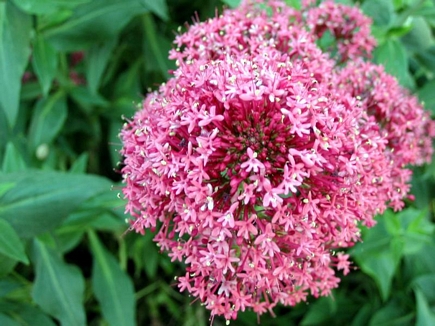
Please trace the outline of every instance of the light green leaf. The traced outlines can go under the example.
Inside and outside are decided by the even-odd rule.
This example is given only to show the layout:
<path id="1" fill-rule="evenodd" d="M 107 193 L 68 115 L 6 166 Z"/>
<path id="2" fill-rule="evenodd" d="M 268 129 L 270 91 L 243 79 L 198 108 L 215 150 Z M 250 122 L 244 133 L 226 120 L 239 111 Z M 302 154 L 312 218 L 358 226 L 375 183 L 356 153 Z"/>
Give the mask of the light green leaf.
<path id="1" fill-rule="evenodd" d="M 26 164 L 17 148 L 16 147 L 12 142 L 8 142 L 6 146 L 5 156 L 4 156 L 1 169 L 2 172 L 6 173 L 22 171 L 26 170 Z"/>
<path id="2" fill-rule="evenodd" d="M 134 292 L 132 283 L 128 276 L 121 269 L 117 261 L 102 245 L 98 239 L 97 235 L 92 231 L 88 231 L 89 238 L 93 255 L 92 284 L 95 294 L 101 306 L 102 312 L 105 319 L 111 326 L 130 326 L 135 324 L 135 315 L 134 317 L 135 305 Z"/>
<path id="3" fill-rule="evenodd" d="M 403 86 L 408 87 L 412 87 L 413 80 L 411 78 L 408 71 L 408 56 L 404 47 L 401 42 L 396 39 L 387 39 L 384 43 L 379 46 L 374 52 L 374 58 L 377 64 L 381 64 L 385 67 L 385 71 L 390 74 L 396 77 Z"/>
<path id="4" fill-rule="evenodd" d="M 32 117 L 28 138 L 31 142 L 32 149 L 35 150 L 40 144 L 50 144 L 61 129 L 65 122 L 67 117 L 67 107 L 65 94 L 61 91 L 60 91 L 55 94 L 47 98 L 40 100 L 37 104 Z"/>
<path id="5" fill-rule="evenodd" d="M 421 291 L 417 289 L 414 290 L 416 296 L 417 306 L 416 326 L 431 326 L 435 325 L 435 314 L 431 310 L 425 297 Z"/>
<path id="6" fill-rule="evenodd" d="M 37 76 L 42 88 L 44 96 L 48 94 L 51 84 L 55 76 L 57 69 L 58 60 L 56 50 L 45 40 L 43 36 L 38 35 L 35 40 L 33 48 L 33 66 Z"/>
<path id="7" fill-rule="evenodd" d="M 380 26 L 389 26 L 393 20 L 395 15 L 394 10 L 394 6 L 391 0 L 367 0 L 362 4 L 361 8 L 366 15 L 370 16 L 373 20 L 374 24 Z"/>
<path id="8" fill-rule="evenodd" d="M 407 48 L 412 51 L 419 52 L 423 52 L 432 45 L 433 45 L 434 39 L 431 32 L 431 28 L 424 18 L 420 17 L 414 17 L 412 21 L 412 28 L 410 32 L 402 38 L 402 40 Z"/>
<path id="9" fill-rule="evenodd" d="M 166 2 L 166 0 L 141 0 L 144 6 L 150 10 L 152 12 L 161 18 L 162 20 L 166 21 L 169 19 L 168 12 L 168 8 Z"/>
<path id="10" fill-rule="evenodd" d="M 100 84 L 101 77 L 106 67 L 110 57 L 114 48 L 117 43 L 117 39 L 114 38 L 103 43 L 96 43 L 90 47 L 86 55 L 86 75 L 89 88 L 92 94 L 96 94 Z"/>
<path id="11" fill-rule="evenodd" d="M 0 88 L 1 92 L 0 101 L 0 110 L 3 110 L 10 126 L 14 126 L 18 114 L 19 106 L 19 96 L 21 85 L 21 78 L 24 72 L 30 53 L 30 45 L 31 17 L 23 13 L 10 1 L 4 2 L 3 0 L 0 4 Z"/>
<path id="12" fill-rule="evenodd" d="M 9 257 L 0 253 L 0 277 L 1 277 L 8 274 L 14 269 L 17 264 L 17 260 Z"/>
<path id="13" fill-rule="evenodd" d="M 63 326 L 77 326 L 86 324 L 85 312 L 83 306 L 84 280 L 79 269 L 75 266 L 68 265 L 59 258 L 56 253 L 46 246 L 39 240 L 35 238 L 33 247 L 34 251 L 34 259 L 36 267 L 36 276 L 32 293 L 32 297 L 41 308 L 48 313 L 59 320 Z"/>
<path id="14" fill-rule="evenodd" d="M 100 177 L 89 175 L 83 175 L 55 172 L 28 171 L 18 173 L 4 174 L 0 173 L 0 185 L 13 183 L 16 185 L 4 193 L 0 200 L 0 217 L 8 221 L 16 231 L 20 237 L 30 237 L 55 228 L 65 220 L 69 214 L 79 207 L 84 201 L 100 193 L 109 191 L 111 183 L 106 179 Z"/>
<path id="15" fill-rule="evenodd" d="M 45 35 L 53 44 L 57 48 L 64 51 L 81 50 L 89 47 L 97 42 L 102 42 L 110 40 L 116 37 L 126 24 L 134 17 L 148 11 L 138 0 L 94 0 L 90 2 L 76 7 L 71 17 L 60 25 L 46 30 Z"/>
<path id="16" fill-rule="evenodd" d="M 24 247 L 17 234 L 7 221 L 0 219 L 0 253 L 1 253 L 11 258 L 22 262 L 28 265 L 28 259 L 25 253 Z"/>

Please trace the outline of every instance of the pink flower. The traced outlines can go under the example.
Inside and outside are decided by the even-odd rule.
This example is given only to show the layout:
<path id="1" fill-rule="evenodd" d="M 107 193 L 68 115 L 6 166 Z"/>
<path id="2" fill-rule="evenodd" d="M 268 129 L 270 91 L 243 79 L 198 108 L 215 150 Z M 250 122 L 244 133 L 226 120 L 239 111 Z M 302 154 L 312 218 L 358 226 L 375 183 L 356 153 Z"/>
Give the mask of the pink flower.
<path id="1" fill-rule="evenodd" d="M 302 13 L 288 7 L 281 0 L 267 1 L 268 12 L 254 0 L 245 0 L 237 10 L 227 10 L 220 16 L 203 23 L 197 22 L 175 40 L 176 48 L 170 52 L 170 58 L 176 60 L 178 66 L 170 80 L 144 99 L 143 107 L 122 130 L 124 165 L 122 172 L 125 184 L 126 212 L 132 216 L 131 228 L 143 234 L 147 229 L 156 230 L 155 242 L 175 260 L 182 260 L 186 266 L 186 275 L 178 278 L 180 290 L 189 292 L 200 299 L 213 315 L 223 315 L 227 320 L 237 318 L 238 312 L 250 308 L 260 315 L 278 304 L 293 305 L 311 296 L 328 295 L 339 282 L 334 271 L 349 272 L 348 256 L 344 254 L 333 255 L 331 251 L 352 246 L 359 240 L 359 222 L 371 227 L 375 223 L 373 217 L 388 208 L 401 209 L 409 193 L 411 172 L 406 166 L 428 162 L 432 154 L 431 140 L 435 135 L 435 125 L 416 100 L 380 67 L 364 61 L 370 54 L 375 43 L 369 34 L 370 22 L 359 10 L 327 1 L 316 7 L 308 0 Z M 334 38 L 339 55 L 333 57 L 318 47 L 316 42 L 327 29 Z"/>

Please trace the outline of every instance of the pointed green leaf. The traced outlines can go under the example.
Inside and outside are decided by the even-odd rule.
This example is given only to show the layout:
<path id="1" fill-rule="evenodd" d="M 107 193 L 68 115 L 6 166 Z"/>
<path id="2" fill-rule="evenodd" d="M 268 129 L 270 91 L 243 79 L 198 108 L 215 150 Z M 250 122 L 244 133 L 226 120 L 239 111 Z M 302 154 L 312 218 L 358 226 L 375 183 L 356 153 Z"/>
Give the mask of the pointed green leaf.
<path id="1" fill-rule="evenodd" d="M 59 92 L 45 99 L 40 100 L 37 104 L 33 114 L 28 137 L 31 142 L 32 148 L 34 151 L 40 144 L 49 144 L 59 132 L 66 121 L 67 113 L 67 109 L 66 98 L 63 92 L 59 90 Z"/>
<path id="2" fill-rule="evenodd" d="M 60 321 L 63 326 L 77 326 L 86 324 L 84 307 L 83 306 L 84 280 L 79 269 L 75 266 L 68 265 L 60 259 L 54 251 L 44 245 L 44 243 L 36 239 L 33 246 L 34 252 L 34 259 L 36 267 L 36 276 L 32 293 L 32 297 L 39 306 L 45 311 Z"/>
<path id="3" fill-rule="evenodd" d="M 1 93 L 0 100 L 0 110 L 3 110 L 10 126 L 14 126 L 19 108 L 19 96 L 21 85 L 21 78 L 24 72 L 30 53 L 30 47 L 31 17 L 18 10 L 11 1 L 2 1 L 0 4 L 0 86 Z"/>
<path id="4" fill-rule="evenodd" d="M 114 48 L 117 43 L 117 39 L 113 38 L 103 43 L 96 43 L 90 47 L 86 55 L 86 75 L 89 88 L 92 94 L 96 94 L 100 84 L 101 77 L 108 63 L 110 57 Z"/>
<path id="5" fill-rule="evenodd" d="M 18 236 L 15 231 L 10 225 L 7 221 L 0 219 L 0 253 L 1 253 L 11 258 L 22 262 L 28 265 L 28 259 L 25 253 L 24 247 Z"/>
<path id="6" fill-rule="evenodd" d="M 132 283 L 130 279 L 120 267 L 116 260 L 102 245 L 98 239 L 97 235 L 93 231 L 89 231 L 88 234 L 91 245 L 93 256 L 92 285 L 96 296 L 101 306 L 102 312 L 105 319 L 111 326 L 130 326 L 135 324 L 135 315 L 134 317 L 135 305 L 134 292 Z"/>
<path id="7" fill-rule="evenodd" d="M 57 63 L 58 63 L 56 50 L 45 40 L 43 36 L 38 35 L 35 40 L 33 50 L 33 66 L 37 76 L 42 88 L 44 96 L 48 94 L 51 84 L 55 76 L 57 68 Z"/>
<path id="8" fill-rule="evenodd" d="M 18 150 L 15 145 L 11 142 L 9 142 L 6 146 L 5 156 L 4 156 L 1 169 L 2 172 L 7 173 L 13 172 L 24 171 L 26 168 L 26 164 L 21 156 L 20 152 Z"/>
<path id="9" fill-rule="evenodd" d="M 45 35 L 53 44 L 57 48 L 66 51 L 77 50 L 87 48 L 97 42 L 107 41 L 115 38 L 125 25 L 133 18 L 133 17 L 149 11 L 139 0 L 94 0 L 76 7 L 71 17 L 60 25 L 47 30 Z"/>
<path id="10" fill-rule="evenodd" d="M 431 326 L 435 325 L 435 313 L 431 311 L 430 307 L 425 297 L 421 291 L 417 289 L 414 290 L 416 296 L 417 304 L 417 311 L 416 326 Z"/>
<path id="11" fill-rule="evenodd" d="M 106 179 L 100 177 L 89 175 L 83 175 L 55 172 L 27 171 L 25 172 L 5 174 L 0 173 L 0 185 L 14 183 L 15 186 L 6 191 L 0 199 L 0 217 L 8 221 L 16 231 L 20 237 L 30 237 L 52 229 L 61 224 L 63 220 L 86 200 L 102 192 L 110 191 L 111 183 Z"/>
<path id="12" fill-rule="evenodd" d="M 145 7 L 158 16 L 163 20 L 166 21 L 169 19 L 168 12 L 168 8 L 166 2 L 166 0 L 141 0 Z"/>

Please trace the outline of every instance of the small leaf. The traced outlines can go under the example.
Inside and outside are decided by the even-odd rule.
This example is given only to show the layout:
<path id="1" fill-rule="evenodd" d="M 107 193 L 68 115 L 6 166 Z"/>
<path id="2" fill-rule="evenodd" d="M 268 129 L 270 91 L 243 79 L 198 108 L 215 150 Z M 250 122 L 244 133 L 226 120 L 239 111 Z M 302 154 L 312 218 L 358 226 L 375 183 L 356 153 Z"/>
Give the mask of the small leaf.
<path id="1" fill-rule="evenodd" d="M 48 313 L 59 320 L 63 326 L 69 325 L 73 326 L 86 325 L 85 313 L 83 305 L 84 285 L 84 280 L 79 269 L 75 266 L 68 265 L 59 258 L 56 253 L 44 245 L 44 243 L 36 239 L 34 242 L 34 259 L 36 267 L 36 276 L 32 293 L 32 297 L 39 306 Z"/>
<path id="2" fill-rule="evenodd" d="M 45 40 L 43 36 L 38 35 L 34 43 L 33 52 L 33 66 L 37 76 L 42 88 L 44 96 L 47 95 L 57 70 L 57 54 L 55 49 Z"/>
<path id="3" fill-rule="evenodd" d="M 12 142 L 9 142 L 8 144 L 7 142 L 5 154 L 2 165 L 1 171 L 5 173 L 24 171 L 27 167 L 25 162 L 22 158 L 20 153 L 16 147 Z"/>
<path id="4" fill-rule="evenodd" d="M 40 100 L 37 104 L 33 114 L 28 137 L 31 141 L 33 151 L 41 144 L 50 144 L 59 131 L 60 131 L 66 120 L 67 114 L 67 109 L 66 98 L 63 92 L 61 91 L 45 99 Z"/>
<path id="5" fill-rule="evenodd" d="M 24 72 L 30 53 L 30 45 L 31 17 L 23 13 L 10 1 L 2 1 L 0 4 L 0 86 L 1 93 L 0 100 L 0 110 L 3 110 L 10 126 L 14 126 L 18 114 L 19 106 L 19 99 L 21 84 L 21 78 Z"/>
<path id="6" fill-rule="evenodd" d="M 95 294 L 101 306 L 102 312 L 105 319 L 111 326 L 127 326 L 135 324 L 135 318 L 134 314 L 135 308 L 135 303 L 133 287 L 131 280 L 120 267 L 116 260 L 101 244 L 96 234 L 92 231 L 88 231 L 89 238 L 93 255 L 92 284 Z"/>
<path id="7" fill-rule="evenodd" d="M 74 162 L 69 171 L 71 173 L 76 173 L 80 174 L 82 173 L 86 173 L 87 168 L 89 159 L 89 154 L 87 153 L 82 153 Z"/>
<path id="8" fill-rule="evenodd" d="M 0 217 L 8 221 L 12 226 L 20 237 L 31 237 L 54 228 L 62 223 L 67 217 L 72 212 L 76 209 L 86 200 L 98 194 L 109 190 L 111 183 L 107 180 L 100 177 L 89 175 L 83 175 L 55 172 L 31 171 L 24 172 L 5 174 L 0 173 L 0 188 L 1 185 L 14 183 L 14 187 L 5 192 L 0 199 Z"/>
<path id="9" fill-rule="evenodd" d="M 416 296 L 417 306 L 416 326 L 431 326 L 435 325 L 435 315 L 431 310 L 426 300 L 426 299 L 421 291 L 416 289 L 417 290 L 414 290 Z"/>
<path id="10" fill-rule="evenodd" d="M 1 253 L 11 258 L 22 262 L 28 265 L 28 259 L 25 253 L 24 247 L 18 236 L 15 231 L 10 225 L 7 221 L 0 219 L 0 253 Z"/>

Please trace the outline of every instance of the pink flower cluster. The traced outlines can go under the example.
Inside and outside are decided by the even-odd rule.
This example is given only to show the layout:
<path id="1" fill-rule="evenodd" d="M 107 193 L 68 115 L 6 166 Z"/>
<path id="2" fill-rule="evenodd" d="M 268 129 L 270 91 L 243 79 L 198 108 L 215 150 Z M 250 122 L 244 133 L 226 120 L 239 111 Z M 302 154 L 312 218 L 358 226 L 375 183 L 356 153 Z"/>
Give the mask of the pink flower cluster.
<path id="1" fill-rule="evenodd" d="M 431 138 L 435 135 L 434 125 L 417 101 L 380 67 L 364 61 L 372 51 L 375 42 L 369 34 L 370 21 L 358 9 L 327 2 L 300 12 L 288 7 L 282 1 L 246 1 L 237 10 L 227 10 L 220 16 L 202 23 L 198 22 L 176 37 L 176 47 L 169 55 L 179 65 L 168 82 L 146 97 L 142 108 L 122 130 L 124 165 L 122 171 L 126 185 L 123 191 L 128 201 L 126 211 L 134 217 L 130 224 L 136 232 L 156 231 L 155 241 L 171 258 L 186 263 L 186 274 L 177 278 L 179 288 L 198 298 L 213 315 L 222 315 L 228 320 L 236 318 L 238 313 L 248 308 L 260 315 L 278 304 L 293 305 L 311 296 L 328 295 L 340 282 L 334 271 L 349 272 L 348 254 L 334 253 L 340 248 L 349 247 L 359 240 L 359 224 L 374 226 L 374 215 L 381 213 L 389 206 L 398 209 L 403 208 L 403 199 L 408 196 L 411 171 L 404 166 L 428 162 L 432 154 Z M 316 43 L 328 29 L 336 44 L 322 51 Z"/>

